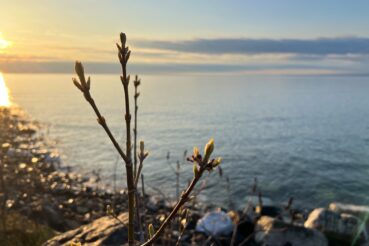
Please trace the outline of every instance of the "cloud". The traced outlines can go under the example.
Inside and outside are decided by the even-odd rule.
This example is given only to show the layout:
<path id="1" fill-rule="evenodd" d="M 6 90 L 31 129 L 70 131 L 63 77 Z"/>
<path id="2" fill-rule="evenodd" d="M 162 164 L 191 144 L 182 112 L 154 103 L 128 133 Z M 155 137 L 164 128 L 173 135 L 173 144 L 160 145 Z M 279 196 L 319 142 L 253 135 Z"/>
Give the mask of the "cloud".
<path id="1" fill-rule="evenodd" d="M 366 71 L 369 63 L 369 38 L 349 37 L 351 38 L 326 38 L 301 40 L 295 39 L 282 39 L 278 40 L 266 39 L 201 39 L 182 41 L 167 41 L 133 40 L 133 56 L 128 68 L 131 74 L 232 74 L 334 74 L 367 75 Z M 66 73 L 73 74 L 73 66 L 75 57 L 84 61 L 87 73 L 120 73 L 120 67 L 112 53 L 115 53 L 115 49 L 107 49 L 100 47 L 76 47 L 67 44 L 48 47 L 48 51 L 35 55 L 24 55 L 1 54 L 0 59 L 0 71 L 11 73 Z"/>
<path id="2" fill-rule="evenodd" d="M 0 64 L 2 63 L 4 64 L 10 62 L 21 62 L 30 61 L 34 62 L 47 61 L 54 61 L 58 58 L 54 56 L 42 55 L 26 55 L 8 54 L 1 54 L 0 59 Z"/>
<path id="3" fill-rule="evenodd" d="M 247 54 L 251 55 L 256 54 L 291 54 L 314 55 L 335 55 L 358 54 L 369 54 L 369 38 L 363 37 L 344 37 L 340 38 L 334 38 L 302 39 L 253 39 L 241 38 L 219 39 L 199 39 L 179 41 L 137 40 L 134 44 L 140 47 L 161 49 L 182 52 L 209 54 Z"/>

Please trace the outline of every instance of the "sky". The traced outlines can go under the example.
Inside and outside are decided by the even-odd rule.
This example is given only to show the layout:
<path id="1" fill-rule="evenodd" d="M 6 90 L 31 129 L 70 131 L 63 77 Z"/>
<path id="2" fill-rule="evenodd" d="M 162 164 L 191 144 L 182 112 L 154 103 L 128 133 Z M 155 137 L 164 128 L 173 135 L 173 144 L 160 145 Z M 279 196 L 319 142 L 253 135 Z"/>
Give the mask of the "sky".
<path id="1" fill-rule="evenodd" d="M 317 74 L 368 75 L 369 71 L 369 0 L 304 0 L 231 0 L 227 1 L 209 0 L 156 0 L 136 1 L 114 0 L 0 0 L 0 72 L 73 72 L 73 61 L 79 60 L 89 65 L 91 72 L 104 73 L 119 71 L 115 45 L 121 31 L 128 35 L 128 44 L 132 51 L 130 65 L 133 72 L 140 73 L 206 73 Z"/>

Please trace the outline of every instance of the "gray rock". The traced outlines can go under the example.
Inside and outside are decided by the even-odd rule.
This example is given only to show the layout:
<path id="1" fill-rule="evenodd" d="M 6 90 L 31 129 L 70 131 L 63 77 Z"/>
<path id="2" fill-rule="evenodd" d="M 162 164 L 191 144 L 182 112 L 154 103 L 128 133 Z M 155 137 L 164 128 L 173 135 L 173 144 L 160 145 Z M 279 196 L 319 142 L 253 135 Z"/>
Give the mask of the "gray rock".
<path id="1" fill-rule="evenodd" d="M 127 226 L 128 222 L 128 213 L 123 213 L 118 216 L 120 221 L 110 216 L 106 216 L 98 219 L 88 224 L 67 232 L 61 234 L 47 241 L 43 246 L 59 246 L 63 245 L 68 246 L 73 242 L 79 242 L 83 245 L 95 245 L 93 246 L 102 245 L 122 245 L 128 242 L 127 236 L 128 230 Z"/>
<path id="2" fill-rule="evenodd" d="M 255 241 L 261 245 L 276 246 L 283 246 L 285 245 L 298 246 L 302 245 L 307 246 L 327 246 L 328 242 L 323 234 L 317 230 L 289 224 L 280 220 L 266 216 L 262 216 L 258 221 L 255 228 Z"/>
<path id="3" fill-rule="evenodd" d="M 234 226 L 232 221 L 230 217 L 225 212 L 221 211 L 213 211 L 215 212 L 210 212 L 206 214 L 197 222 L 196 229 L 194 229 L 198 232 L 201 232 L 206 234 L 207 235 L 217 236 L 224 235 L 229 235 L 233 230 Z"/>
<path id="4" fill-rule="evenodd" d="M 366 233 L 365 229 L 361 226 L 362 224 L 361 220 L 357 217 L 353 215 L 347 214 L 342 214 L 323 208 L 317 208 L 312 211 L 304 225 L 307 228 L 312 228 L 317 229 L 321 231 L 326 235 L 330 242 L 345 244 L 350 244 L 355 241 L 356 242 L 361 242 L 361 243 L 366 241 Z"/>

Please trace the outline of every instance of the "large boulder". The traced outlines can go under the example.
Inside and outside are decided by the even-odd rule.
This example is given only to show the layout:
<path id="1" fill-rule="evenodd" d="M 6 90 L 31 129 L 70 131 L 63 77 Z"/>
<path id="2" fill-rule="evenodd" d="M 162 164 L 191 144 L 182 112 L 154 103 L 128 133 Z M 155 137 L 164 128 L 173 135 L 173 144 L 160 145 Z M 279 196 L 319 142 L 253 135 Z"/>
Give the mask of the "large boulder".
<path id="1" fill-rule="evenodd" d="M 366 241 L 366 234 L 365 227 L 363 227 L 360 219 L 354 215 L 342 213 L 342 214 L 323 208 L 317 208 L 312 211 L 304 225 L 306 228 L 310 228 L 317 229 L 321 231 L 326 235 L 330 242 L 334 243 L 338 243 L 341 245 L 350 245 L 356 242 L 361 242 L 361 243 Z"/>
<path id="2" fill-rule="evenodd" d="M 338 203 L 335 202 L 330 204 L 329 207 L 330 210 L 341 214 L 343 213 L 347 214 L 351 214 L 363 219 L 367 219 L 367 218 L 369 215 L 369 207 L 367 206 L 362 206 L 350 204 Z"/>
<path id="3" fill-rule="evenodd" d="M 283 246 L 287 245 L 294 246 L 298 246 L 302 245 L 307 246 L 327 246 L 328 244 L 327 240 L 324 235 L 320 232 L 314 229 L 305 228 L 300 226 L 296 226 L 271 217 L 263 216 L 258 220 L 255 229 L 255 241 L 261 245 L 276 246 Z"/>
<path id="4" fill-rule="evenodd" d="M 128 213 L 123 213 L 118 216 L 118 220 L 110 216 L 106 216 L 98 219 L 88 224 L 67 232 L 61 234 L 49 240 L 42 245 L 47 246 L 54 246 L 71 245 L 72 242 L 79 242 L 84 245 L 84 244 L 89 245 L 122 245 L 127 243 L 128 239 L 127 237 L 128 229 L 126 225 L 128 224 Z"/>

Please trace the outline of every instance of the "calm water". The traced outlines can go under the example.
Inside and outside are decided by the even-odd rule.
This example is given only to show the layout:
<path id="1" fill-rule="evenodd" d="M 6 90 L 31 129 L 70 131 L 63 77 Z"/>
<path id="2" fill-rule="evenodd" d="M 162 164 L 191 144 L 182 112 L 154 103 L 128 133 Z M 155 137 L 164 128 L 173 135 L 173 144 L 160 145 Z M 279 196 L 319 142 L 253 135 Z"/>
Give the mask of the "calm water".
<path id="1" fill-rule="evenodd" d="M 258 178 L 263 193 L 278 202 L 286 202 L 289 196 L 295 197 L 295 202 L 306 206 L 325 205 L 332 201 L 352 202 L 366 205 L 369 197 L 369 77 L 350 77 L 214 76 L 142 76 L 141 96 L 139 100 L 139 139 L 144 139 L 150 155 L 145 164 L 146 183 L 159 188 L 175 196 L 175 178 L 167 164 L 166 153 L 170 150 L 172 163 L 181 158 L 185 148 L 191 152 L 193 146 L 203 146 L 210 137 L 214 137 L 216 144 L 215 154 L 224 157 L 223 167 L 225 175 L 230 177 L 232 197 L 240 206 L 245 203 L 254 177 Z M 63 154 L 64 163 L 72 166 L 81 173 L 88 173 L 95 169 L 101 169 L 104 182 L 112 183 L 114 166 L 117 156 L 104 132 L 96 122 L 92 111 L 72 84 L 70 75 L 24 75 L 4 74 L 5 79 L 15 102 L 29 112 L 35 119 L 51 125 L 50 134 L 52 138 L 59 140 L 58 145 Z M 92 93 L 111 127 L 123 144 L 123 107 L 122 88 L 117 75 L 94 75 L 92 79 Z M 218 204 L 225 204 L 227 197 L 226 182 L 214 173 L 209 177 L 209 189 L 204 192 L 202 198 Z M 186 163 L 182 170 L 182 186 L 192 177 L 192 166 Z M 118 174 L 125 171 L 119 161 Z"/>

